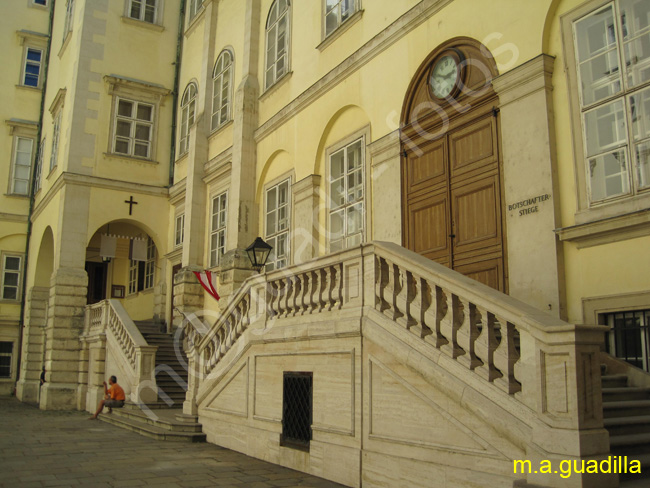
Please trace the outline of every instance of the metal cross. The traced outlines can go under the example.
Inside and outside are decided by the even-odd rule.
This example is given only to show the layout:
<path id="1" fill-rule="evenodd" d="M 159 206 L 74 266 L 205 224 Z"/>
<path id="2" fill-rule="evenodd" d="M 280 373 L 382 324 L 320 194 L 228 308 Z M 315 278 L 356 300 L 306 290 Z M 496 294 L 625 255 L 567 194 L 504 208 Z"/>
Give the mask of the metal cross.
<path id="1" fill-rule="evenodd" d="M 139 203 L 133 200 L 133 196 L 130 196 L 130 200 L 127 200 L 124 202 L 129 204 L 129 215 L 132 215 L 133 204 L 134 205 Z"/>

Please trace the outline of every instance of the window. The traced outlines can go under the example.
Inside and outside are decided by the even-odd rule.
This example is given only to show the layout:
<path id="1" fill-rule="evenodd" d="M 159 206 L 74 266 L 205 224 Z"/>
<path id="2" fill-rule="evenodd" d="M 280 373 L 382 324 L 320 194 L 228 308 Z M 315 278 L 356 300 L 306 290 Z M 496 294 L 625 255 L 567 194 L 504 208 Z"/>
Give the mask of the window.
<path id="1" fill-rule="evenodd" d="M 45 142 L 43 138 L 39 146 L 36 165 L 35 167 L 34 184 L 34 192 L 39 191 L 41 187 L 41 179 L 43 158 Z"/>
<path id="2" fill-rule="evenodd" d="M 128 16 L 135 19 L 150 23 L 156 23 L 157 17 L 158 0 L 130 0 Z"/>
<path id="3" fill-rule="evenodd" d="M 33 3 L 37 5 L 46 6 L 47 6 L 47 0 L 33 0 Z"/>
<path id="4" fill-rule="evenodd" d="M 151 150 L 153 129 L 154 105 L 118 98 L 117 99 L 117 106 L 114 133 L 115 135 L 113 149 L 114 153 L 143 158 L 151 158 Z"/>
<path id="5" fill-rule="evenodd" d="M 196 102 L 197 88 L 195 83 L 189 83 L 181 100 L 181 114 L 180 135 L 179 154 L 185 154 L 189 148 L 189 129 L 194 124 L 195 120 Z"/>
<path id="6" fill-rule="evenodd" d="M 179 247 L 182 246 L 184 239 L 184 214 L 181 214 L 176 217 L 175 224 L 175 247 Z"/>
<path id="7" fill-rule="evenodd" d="M 354 14 L 357 8 L 357 0 L 325 0 L 325 36 L 327 37 Z"/>
<path id="8" fill-rule="evenodd" d="M 289 0 L 275 0 L 271 7 L 266 26 L 266 53 L 265 88 L 268 89 L 288 71 L 289 30 L 290 32 L 289 19 Z"/>
<path id="9" fill-rule="evenodd" d="M 332 252 L 352 247 L 359 244 L 363 241 L 364 223 L 364 175 L 362 149 L 363 145 L 363 138 L 362 138 L 338 150 L 330 155 L 330 213 L 329 218 L 330 248 Z"/>
<path id="10" fill-rule="evenodd" d="M 290 180 L 288 179 L 270 188 L 266 192 L 265 205 L 265 240 L 273 248 L 268 258 L 266 267 L 267 271 L 271 271 L 275 269 L 279 269 L 287 266 L 289 257 L 289 232 L 290 216 L 289 197 Z"/>
<path id="11" fill-rule="evenodd" d="M 40 76 L 43 51 L 39 49 L 28 47 L 25 54 L 25 63 L 22 84 L 25 86 L 36 87 L 40 87 Z"/>
<path id="12" fill-rule="evenodd" d="M 20 286 L 22 270 L 22 257 L 13 255 L 3 255 L 2 262 L 2 292 L 1 296 L 2 300 L 13 300 L 18 301 L 20 298 Z"/>
<path id="13" fill-rule="evenodd" d="M 211 224 L 210 249 L 210 267 L 219 265 L 221 256 L 225 253 L 226 227 L 227 217 L 227 191 L 212 199 Z"/>
<path id="14" fill-rule="evenodd" d="M 29 195 L 29 184 L 31 169 L 34 142 L 32 138 L 19 137 L 15 137 L 15 143 L 12 186 L 12 193 L 20 195 Z"/>
<path id="15" fill-rule="evenodd" d="M 231 93 L 232 81 L 232 54 L 227 50 L 223 50 L 216 62 L 213 74 L 213 92 L 212 115 L 211 127 L 213 131 L 230 120 Z"/>
<path id="16" fill-rule="evenodd" d="M 60 111 L 59 112 L 54 119 L 53 135 L 52 144 L 50 163 L 50 171 L 52 171 L 57 165 L 58 149 L 60 132 L 61 120 L 62 115 Z"/>
<path id="17" fill-rule="evenodd" d="M 650 309 L 648 310 L 626 311 L 603 314 L 601 316 L 602 323 L 611 327 L 606 339 L 607 351 L 612 355 L 648 372 L 650 372 L 650 339 L 649 335 L 650 325 Z"/>
<path id="18" fill-rule="evenodd" d="M 64 23 L 63 41 L 64 43 L 68 36 L 72 29 L 73 18 L 74 4 L 74 0 L 67 0 L 66 5 L 66 11 Z"/>
<path id="19" fill-rule="evenodd" d="M 4 342 L 0 342 L 0 378 L 11 378 L 11 373 L 13 346 L 13 342 L 6 342 L 2 341 Z"/>
<path id="20" fill-rule="evenodd" d="M 308 451 L 312 433 L 311 427 L 312 421 L 313 389 L 313 373 L 295 373 L 285 372 L 283 380 L 283 405 L 281 445 Z"/>
<path id="21" fill-rule="evenodd" d="M 189 20 L 190 21 L 197 15 L 201 8 L 203 4 L 203 0 L 189 0 L 188 6 L 188 10 Z"/>
<path id="22" fill-rule="evenodd" d="M 147 250 L 146 261 L 138 261 L 131 259 L 129 262 L 129 267 L 128 294 L 134 294 L 143 290 L 152 288 L 154 285 L 156 254 L 156 250 L 155 245 L 152 239 L 148 237 L 147 244 Z"/>
<path id="23" fill-rule="evenodd" d="M 590 204 L 599 203 L 617 197 L 635 194 L 650 187 L 650 3 L 645 0 L 617 0 L 573 22 L 574 44 L 577 68 L 587 179 L 587 193 Z"/>

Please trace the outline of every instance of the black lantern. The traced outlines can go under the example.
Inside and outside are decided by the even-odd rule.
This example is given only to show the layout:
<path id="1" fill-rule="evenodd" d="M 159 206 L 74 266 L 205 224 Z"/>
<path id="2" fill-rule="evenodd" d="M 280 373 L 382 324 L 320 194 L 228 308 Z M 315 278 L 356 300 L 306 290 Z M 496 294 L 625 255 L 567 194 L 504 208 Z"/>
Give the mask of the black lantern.
<path id="1" fill-rule="evenodd" d="M 254 270 L 260 271 L 265 265 L 269 255 L 272 249 L 273 248 L 259 237 L 257 237 L 253 243 L 246 249 L 247 254 Z"/>

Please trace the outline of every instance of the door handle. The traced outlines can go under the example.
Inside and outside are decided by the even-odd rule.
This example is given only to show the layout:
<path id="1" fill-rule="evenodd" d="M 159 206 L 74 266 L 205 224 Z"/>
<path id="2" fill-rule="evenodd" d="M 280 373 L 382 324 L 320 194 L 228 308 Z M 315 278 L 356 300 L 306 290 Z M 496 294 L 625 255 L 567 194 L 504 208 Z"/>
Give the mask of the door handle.
<path id="1" fill-rule="evenodd" d="M 450 238 L 454 238 L 457 236 L 454 234 L 450 234 L 449 236 Z"/>

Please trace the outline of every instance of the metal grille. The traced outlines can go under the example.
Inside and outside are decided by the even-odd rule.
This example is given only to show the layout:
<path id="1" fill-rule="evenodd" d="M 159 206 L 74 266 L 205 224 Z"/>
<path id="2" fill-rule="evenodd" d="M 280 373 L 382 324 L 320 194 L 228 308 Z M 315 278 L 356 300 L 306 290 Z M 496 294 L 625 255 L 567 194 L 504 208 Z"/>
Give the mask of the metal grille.
<path id="1" fill-rule="evenodd" d="M 283 384 L 283 414 L 282 423 L 283 429 L 281 437 L 281 445 L 305 450 L 309 450 L 309 443 L 311 439 L 312 407 L 312 373 L 293 373 L 285 372 Z"/>
<path id="2" fill-rule="evenodd" d="M 605 314 L 605 323 L 613 328 L 608 332 L 607 348 L 608 352 L 625 361 L 633 365 L 646 371 L 650 371 L 650 310 L 620 312 Z"/>

